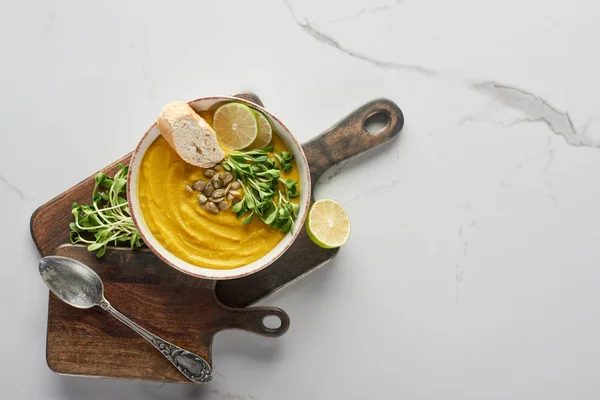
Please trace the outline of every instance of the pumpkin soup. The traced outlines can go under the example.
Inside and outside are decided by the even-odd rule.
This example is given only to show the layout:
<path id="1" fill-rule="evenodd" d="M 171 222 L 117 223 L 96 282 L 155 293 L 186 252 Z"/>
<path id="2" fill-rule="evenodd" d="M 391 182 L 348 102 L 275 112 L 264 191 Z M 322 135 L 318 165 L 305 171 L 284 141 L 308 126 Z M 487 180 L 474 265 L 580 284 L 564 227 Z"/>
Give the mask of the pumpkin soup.
<path id="1" fill-rule="evenodd" d="M 193 166 L 183 161 L 163 137 L 159 136 L 148 149 L 141 163 L 137 190 L 142 214 L 149 229 L 159 242 L 169 251 L 186 262 L 203 267 L 217 269 L 231 269 L 246 265 L 261 258 L 274 248 L 287 235 L 256 218 L 246 224 L 242 223 L 231 210 L 225 210 L 217 214 L 211 213 L 199 206 L 198 194 L 188 189 L 184 183 L 197 181 L 204 178 L 204 169 Z M 271 143 L 275 152 L 288 151 L 281 138 L 274 131 Z M 299 181 L 296 162 L 292 159 L 293 166 L 289 172 L 281 171 L 281 178 Z M 297 204 L 297 199 L 292 199 L 293 204 Z"/>

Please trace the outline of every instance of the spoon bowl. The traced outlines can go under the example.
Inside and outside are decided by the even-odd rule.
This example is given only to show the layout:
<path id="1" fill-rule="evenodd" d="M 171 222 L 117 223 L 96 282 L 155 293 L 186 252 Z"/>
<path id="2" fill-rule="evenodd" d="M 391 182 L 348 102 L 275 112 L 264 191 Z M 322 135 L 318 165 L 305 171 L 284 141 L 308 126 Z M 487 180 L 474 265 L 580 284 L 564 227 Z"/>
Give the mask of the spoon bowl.
<path id="1" fill-rule="evenodd" d="M 66 257 L 56 256 L 43 257 L 39 264 L 39 271 L 43 280 L 51 291 L 60 299 L 64 302 L 74 307 L 82 309 L 88 309 L 95 306 L 100 305 L 104 297 L 103 293 L 104 289 L 102 281 L 98 274 L 87 266 L 75 260 Z"/>

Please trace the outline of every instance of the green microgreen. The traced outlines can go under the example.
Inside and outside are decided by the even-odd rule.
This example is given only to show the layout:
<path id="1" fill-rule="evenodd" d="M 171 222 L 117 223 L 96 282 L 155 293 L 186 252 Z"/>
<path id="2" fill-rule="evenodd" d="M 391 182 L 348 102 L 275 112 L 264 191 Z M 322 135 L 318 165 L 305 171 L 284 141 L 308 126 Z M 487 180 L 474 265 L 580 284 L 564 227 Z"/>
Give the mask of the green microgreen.
<path id="1" fill-rule="evenodd" d="M 69 224 L 70 230 L 70 239 L 72 243 L 83 243 L 88 245 L 87 250 L 96 252 L 96 257 L 102 257 L 105 253 L 107 245 L 127 242 L 131 248 L 142 247 L 141 238 L 132 220 L 126 197 L 127 177 L 128 167 L 119 163 L 117 172 L 112 178 L 103 173 L 98 173 L 95 177 L 95 182 L 92 194 L 92 205 L 81 205 L 73 202 L 71 211 L 75 221 Z"/>
<path id="2" fill-rule="evenodd" d="M 292 162 L 293 157 L 292 153 L 291 153 L 287 151 L 281 151 L 283 152 L 273 154 L 279 163 L 281 167 L 281 171 L 288 172 L 292 170 Z"/>
<path id="3" fill-rule="evenodd" d="M 242 224 L 247 224 L 251 222 L 256 214 L 264 223 L 285 233 L 292 231 L 298 215 L 299 206 L 289 200 L 299 196 L 298 183 L 291 179 L 285 179 L 281 177 L 282 172 L 288 172 L 292 170 L 293 155 L 285 150 L 279 153 L 273 153 L 273 145 L 265 148 L 242 152 L 236 152 L 228 156 L 222 165 L 225 170 L 233 173 L 235 178 L 241 183 L 244 194 L 243 199 L 234 205 L 231 209 L 236 214 L 237 218 L 245 217 Z"/>

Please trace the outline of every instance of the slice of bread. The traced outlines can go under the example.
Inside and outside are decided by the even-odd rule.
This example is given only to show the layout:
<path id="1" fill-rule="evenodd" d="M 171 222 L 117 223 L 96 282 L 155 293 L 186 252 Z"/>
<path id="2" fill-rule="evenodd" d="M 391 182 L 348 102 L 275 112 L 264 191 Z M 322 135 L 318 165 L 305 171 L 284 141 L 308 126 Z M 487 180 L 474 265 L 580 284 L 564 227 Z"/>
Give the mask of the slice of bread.
<path id="1" fill-rule="evenodd" d="M 209 124 L 202 118 L 185 102 L 171 102 L 164 106 L 158 118 L 157 123 L 158 128 L 161 134 L 184 161 L 196 166 L 204 168 L 208 168 L 213 166 L 224 158 L 224 152 L 219 146 L 215 132 Z"/>

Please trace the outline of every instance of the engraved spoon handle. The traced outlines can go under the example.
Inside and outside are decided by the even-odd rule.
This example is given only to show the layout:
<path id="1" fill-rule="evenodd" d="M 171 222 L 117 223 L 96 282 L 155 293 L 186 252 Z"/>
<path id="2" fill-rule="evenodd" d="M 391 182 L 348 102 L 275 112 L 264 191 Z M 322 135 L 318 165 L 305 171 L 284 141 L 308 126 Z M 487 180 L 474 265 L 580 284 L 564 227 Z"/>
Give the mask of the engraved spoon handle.
<path id="1" fill-rule="evenodd" d="M 211 367 L 203 358 L 184 349 L 178 347 L 151 333 L 126 317 L 110 305 L 111 304 L 105 299 L 98 305 L 117 319 L 136 332 L 150 343 L 157 349 L 185 376 L 193 382 L 198 383 L 209 383 L 212 379 Z"/>

